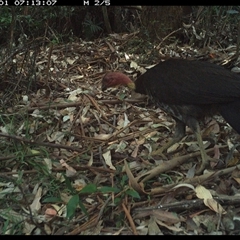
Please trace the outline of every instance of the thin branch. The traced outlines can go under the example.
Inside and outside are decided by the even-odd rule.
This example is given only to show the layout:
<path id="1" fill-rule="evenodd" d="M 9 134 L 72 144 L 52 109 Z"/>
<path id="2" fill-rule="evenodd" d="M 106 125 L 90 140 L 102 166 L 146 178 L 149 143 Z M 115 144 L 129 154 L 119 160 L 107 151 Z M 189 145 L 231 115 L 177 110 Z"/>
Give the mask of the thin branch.
<path id="1" fill-rule="evenodd" d="M 129 222 L 131 227 L 134 234 L 134 235 L 138 235 L 136 228 L 136 227 L 132 218 L 130 214 L 130 213 L 126 207 L 124 203 L 122 203 L 122 206 L 126 216 Z"/>
<path id="2" fill-rule="evenodd" d="M 32 145 L 36 145 L 49 147 L 53 148 L 66 149 L 78 152 L 82 152 L 82 149 L 78 148 L 79 147 L 74 147 L 58 144 L 49 143 L 36 141 L 26 139 L 18 136 L 5 134 L 4 133 L 0 133 L 0 136 L 13 139 L 18 140 L 18 141 L 27 143 Z"/>

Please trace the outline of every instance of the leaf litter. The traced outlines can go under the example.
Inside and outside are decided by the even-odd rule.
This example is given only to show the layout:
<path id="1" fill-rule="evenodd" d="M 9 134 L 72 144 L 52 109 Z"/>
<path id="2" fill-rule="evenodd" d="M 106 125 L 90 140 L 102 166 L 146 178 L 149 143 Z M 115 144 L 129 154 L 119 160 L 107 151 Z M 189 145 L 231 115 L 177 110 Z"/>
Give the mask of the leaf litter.
<path id="1" fill-rule="evenodd" d="M 0 232 L 6 234 L 17 233 L 16 225 L 22 223 L 21 233 L 34 235 L 45 234 L 64 234 L 68 235 L 83 234 L 119 235 L 132 234 L 146 235 L 179 234 L 195 235 L 204 234 L 239 234 L 239 167 L 237 146 L 228 157 L 228 165 L 217 164 L 225 159 L 229 151 L 228 146 L 235 146 L 231 139 L 231 133 L 223 120 L 218 117 L 221 127 L 215 121 L 202 132 L 207 136 L 215 138 L 215 143 L 205 140 L 208 155 L 213 157 L 210 169 L 200 176 L 195 176 L 195 168 L 200 158 L 199 151 L 192 133 L 188 131 L 188 136 L 177 144 L 171 147 L 165 155 L 153 156 L 152 152 L 156 150 L 172 136 L 174 121 L 162 111 L 154 106 L 143 96 L 136 95 L 125 88 L 109 89 L 105 92 L 101 92 L 101 80 L 107 70 L 115 69 L 128 73 L 133 79 L 157 62 L 142 64 L 136 60 L 140 57 L 136 54 L 128 54 L 123 50 L 127 40 L 138 38 L 137 34 L 122 35 L 115 34 L 106 39 L 98 39 L 93 42 L 80 41 L 69 44 L 67 52 L 65 46 L 53 47 L 51 58 L 52 67 L 48 69 L 50 77 L 45 76 L 47 59 L 50 51 L 48 47 L 42 48 L 37 61 L 39 85 L 37 90 L 28 95 L 23 95 L 18 103 L 7 108 L 5 115 L 15 114 L 18 118 L 18 122 L 1 124 L 0 129 L 1 144 L 9 142 L 7 149 L 2 152 L 0 182 L 0 216 L 4 224 L 0 228 Z M 158 50 L 174 57 L 187 52 L 194 57 L 203 56 L 203 49 L 198 51 L 192 47 L 188 46 L 180 48 L 166 45 Z M 218 59 L 224 56 L 224 51 L 218 51 Z M 237 65 L 233 71 L 238 71 Z M 15 148 L 10 147 L 15 143 Z M 16 59 L 21 58 L 17 54 Z M 226 144 L 223 139 L 227 139 Z"/>

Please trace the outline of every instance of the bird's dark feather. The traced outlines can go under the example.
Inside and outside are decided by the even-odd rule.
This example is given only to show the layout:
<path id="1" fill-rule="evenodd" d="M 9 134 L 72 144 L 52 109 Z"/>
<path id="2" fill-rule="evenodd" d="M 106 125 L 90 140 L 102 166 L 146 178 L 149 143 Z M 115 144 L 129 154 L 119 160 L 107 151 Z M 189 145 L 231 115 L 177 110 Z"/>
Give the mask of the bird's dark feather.
<path id="1" fill-rule="evenodd" d="M 191 123 L 193 119 L 198 120 L 202 119 L 206 116 L 211 116 L 219 112 L 232 127 L 240 134 L 240 76 L 217 65 L 207 62 L 185 60 L 183 59 L 170 59 L 158 64 L 139 77 L 135 82 L 136 87 L 135 91 L 143 94 L 147 94 L 158 106 L 171 115 L 182 122 L 191 127 Z"/>
<path id="2" fill-rule="evenodd" d="M 185 104 L 199 105 L 206 104 L 219 104 L 233 101 L 240 98 L 240 78 L 237 74 L 227 70 L 220 66 L 207 62 L 185 60 L 183 59 L 171 59 L 158 64 L 139 77 L 136 81 L 136 92 L 145 94 L 149 94 L 154 98 L 158 99 L 159 102 L 178 105 Z"/>
<path id="3" fill-rule="evenodd" d="M 234 129 L 240 134 L 240 99 L 237 100 L 232 102 L 231 102 L 223 104 L 219 106 L 219 111 L 220 113 L 223 117 L 232 127 Z"/>

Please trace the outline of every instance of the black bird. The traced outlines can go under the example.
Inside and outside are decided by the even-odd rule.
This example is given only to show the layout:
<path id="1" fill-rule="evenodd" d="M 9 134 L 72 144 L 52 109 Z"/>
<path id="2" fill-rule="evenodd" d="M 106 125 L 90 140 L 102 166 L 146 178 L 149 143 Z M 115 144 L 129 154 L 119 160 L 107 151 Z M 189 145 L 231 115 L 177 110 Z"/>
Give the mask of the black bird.
<path id="1" fill-rule="evenodd" d="M 195 134 L 199 145 L 202 159 L 202 163 L 198 172 L 202 172 L 205 168 L 207 161 L 207 156 L 204 148 L 200 131 L 199 121 L 204 119 L 204 117 L 214 115 L 219 112 L 227 122 L 231 125 L 234 130 L 240 134 L 240 76 L 222 67 L 212 63 L 201 61 L 181 59 L 170 59 L 156 65 L 141 76 L 134 82 L 127 76 L 120 72 L 110 72 L 105 75 L 102 80 L 102 90 L 119 85 L 124 85 L 142 94 L 148 95 L 153 102 L 160 108 L 173 117 L 176 122 L 176 127 L 173 139 L 160 149 L 160 152 L 165 150 L 172 145 L 180 140 L 185 134 L 185 129 L 186 125 L 190 127 Z"/>

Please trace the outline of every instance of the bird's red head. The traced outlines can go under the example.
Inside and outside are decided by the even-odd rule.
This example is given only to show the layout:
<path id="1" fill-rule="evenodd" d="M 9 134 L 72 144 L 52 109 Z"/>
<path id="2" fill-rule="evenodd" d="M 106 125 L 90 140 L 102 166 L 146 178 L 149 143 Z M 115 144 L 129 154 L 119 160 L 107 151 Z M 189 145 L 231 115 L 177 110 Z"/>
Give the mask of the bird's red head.
<path id="1" fill-rule="evenodd" d="M 132 89 L 135 89 L 135 85 L 130 79 L 128 76 L 120 72 L 109 72 L 103 77 L 102 82 L 102 91 L 106 90 L 107 88 L 116 86 L 121 85 L 127 86 L 128 87 Z"/>

